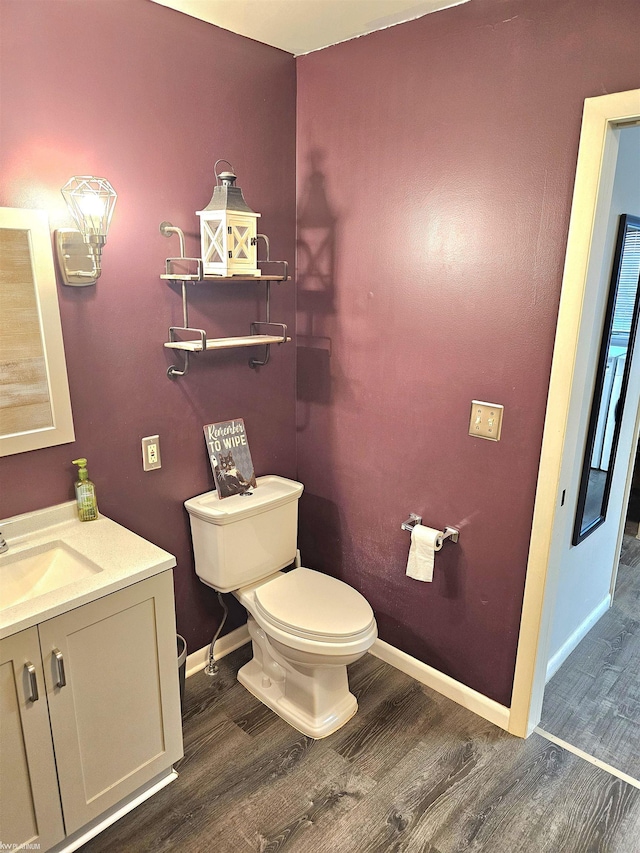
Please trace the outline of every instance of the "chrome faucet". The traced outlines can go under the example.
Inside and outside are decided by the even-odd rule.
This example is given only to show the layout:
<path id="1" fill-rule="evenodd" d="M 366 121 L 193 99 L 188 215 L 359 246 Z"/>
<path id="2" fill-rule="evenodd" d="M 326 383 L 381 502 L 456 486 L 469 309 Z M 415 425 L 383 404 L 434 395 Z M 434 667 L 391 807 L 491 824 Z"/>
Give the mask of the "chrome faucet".
<path id="1" fill-rule="evenodd" d="M 2 553 L 8 551 L 9 547 L 1 532 L 0 533 L 0 553 Z"/>

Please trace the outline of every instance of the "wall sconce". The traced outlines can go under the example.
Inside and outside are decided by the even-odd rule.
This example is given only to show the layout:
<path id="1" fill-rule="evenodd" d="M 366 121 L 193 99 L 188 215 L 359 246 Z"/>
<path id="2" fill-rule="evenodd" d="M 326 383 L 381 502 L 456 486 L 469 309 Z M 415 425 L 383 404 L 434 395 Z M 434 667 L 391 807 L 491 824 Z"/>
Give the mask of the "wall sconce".
<path id="1" fill-rule="evenodd" d="M 236 275 L 257 276 L 261 274 L 257 264 L 257 219 L 261 216 L 252 210 L 245 201 L 241 188 L 235 186 L 236 176 L 230 163 L 225 160 L 218 160 L 213 167 L 217 182 L 210 201 L 206 208 L 197 212 L 201 225 L 201 255 L 203 263 L 203 271 L 205 275 L 230 276 Z M 215 172 L 219 163 L 226 163 L 231 167 L 230 171 Z"/>
<path id="2" fill-rule="evenodd" d="M 102 248 L 105 242 L 117 198 L 116 192 L 106 179 L 89 176 L 75 176 L 70 179 L 61 190 L 73 218 L 79 229 L 60 229 L 56 231 L 56 246 L 58 261 L 64 284 L 74 286 L 84 286 L 94 284 L 101 274 L 101 258 Z"/>

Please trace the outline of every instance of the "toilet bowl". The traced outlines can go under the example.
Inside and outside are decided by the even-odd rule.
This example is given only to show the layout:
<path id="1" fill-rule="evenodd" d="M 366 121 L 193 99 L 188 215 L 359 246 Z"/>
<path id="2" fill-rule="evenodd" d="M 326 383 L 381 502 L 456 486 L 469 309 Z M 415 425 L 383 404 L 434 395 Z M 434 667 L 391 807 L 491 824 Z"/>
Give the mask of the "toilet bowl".
<path id="1" fill-rule="evenodd" d="M 293 562 L 296 552 L 297 502 L 303 488 L 301 484 L 278 477 L 261 477 L 251 496 L 236 495 L 221 501 L 213 491 L 184 502 L 190 517 L 197 575 L 204 583 L 220 591 L 232 593 L 248 611 L 248 628 L 253 647 L 253 659 L 239 670 L 238 679 L 252 694 L 299 731 L 313 738 L 327 737 L 343 725 L 357 712 L 357 702 L 348 685 L 347 667 L 367 651 L 377 638 L 377 627 L 371 606 L 358 591 L 331 576 L 303 567 L 286 572 L 280 570 Z"/>
<path id="2" fill-rule="evenodd" d="M 349 690 L 346 667 L 360 658 L 370 647 L 378 635 L 373 613 L 367 601 L 353 588 L 327 575 L 302 567 L 269 578 L 261 583 L 238 590 L 234 594 L 249 612 L 248 626 L 255 657 L 238 672 L 238 680 L 255 696 L 298 730 L 314 738 L 322 738 L 336 731 L 357 712 L 357 700 Z"/>

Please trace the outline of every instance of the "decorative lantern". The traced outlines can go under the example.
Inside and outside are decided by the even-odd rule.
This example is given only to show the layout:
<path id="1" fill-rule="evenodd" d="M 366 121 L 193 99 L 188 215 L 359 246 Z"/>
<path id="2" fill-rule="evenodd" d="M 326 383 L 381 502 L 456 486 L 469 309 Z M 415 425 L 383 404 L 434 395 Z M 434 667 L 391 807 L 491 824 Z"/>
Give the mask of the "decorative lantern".
<path id="1" fill-rule="evenodd" d="M 260 215 L 251 210 L 244 199 L 241 188 L 235 186 L 236 176 L 230 163 L 225 160 L 218 160 L 214 167 L 217 182 L 211 200 L 205 209 L 197 211 L 201 224 L 201 249 L 204 275 L 231 276 L 235 275 L 252 276 L 259 276 L 261 272 L 257 265 L 257 220 Z M 225 162 L 231 167 L 231 171 L 216 172 L 218 164 Z"/>

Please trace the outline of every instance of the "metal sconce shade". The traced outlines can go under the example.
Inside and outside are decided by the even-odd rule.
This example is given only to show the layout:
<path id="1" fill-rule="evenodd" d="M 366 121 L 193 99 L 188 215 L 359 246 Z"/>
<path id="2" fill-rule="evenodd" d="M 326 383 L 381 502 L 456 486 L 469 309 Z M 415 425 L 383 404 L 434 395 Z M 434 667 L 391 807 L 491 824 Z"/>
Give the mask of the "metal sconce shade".
<path id="1" fill-rule="evenodd" d="M 61 190 L 71 213 L 83 237 L 101 237 L 106 239 L 117 197 L 115 191 L 107 179 L 88 176 L 75 176 L 70 179 Z"/>
<path id="2" fill-rule="evenodd" d="M 56 232 L 56 245 L 58 259 L 64 283 L 68 285 L 79 286 L 94 284 L 101 273 L 101 252 L 106 239 L 117 197 L 115 191 L 107 179 L 90 176 L 73 176 L 61 190 L 71 214 L 79 230 L 69 229 L 61 229 Z"/>

